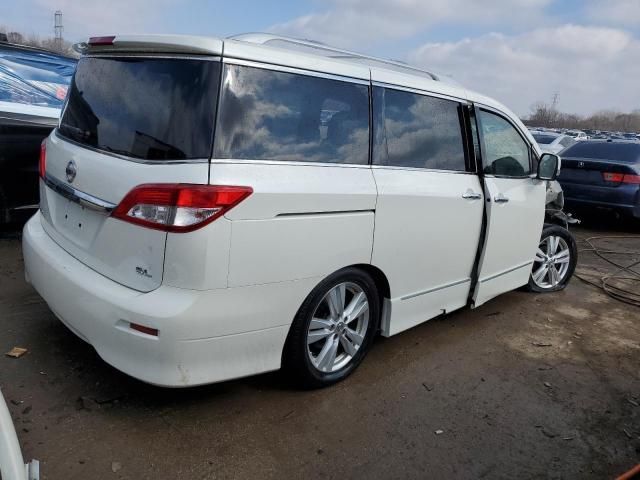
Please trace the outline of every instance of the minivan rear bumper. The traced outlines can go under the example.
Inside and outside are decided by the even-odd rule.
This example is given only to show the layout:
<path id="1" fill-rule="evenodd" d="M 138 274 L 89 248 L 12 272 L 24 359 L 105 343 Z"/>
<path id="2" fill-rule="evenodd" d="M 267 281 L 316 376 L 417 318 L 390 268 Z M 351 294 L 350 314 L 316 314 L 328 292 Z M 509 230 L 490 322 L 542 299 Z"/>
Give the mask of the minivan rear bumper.
<path id="1" fill-rule="evenodd" d="M 211 383 L 278 369 L 285 340 L 292 320 L 298 307 L 317 280 L 310 280 L 225 289 L 200 291 L 177 288 L 164 285 L 149 293 L 143 293 L 118 284 L 87 267 L 56 244 L 42 227 L 39 211 L 24 225 L 23 250 L 26 277 L 61 321 L 71 330 L 94 347 L 98 354 L 108 363 L 125 373 L 148 383 L 164 386 L 179 387 Z M 155 336 L 130 329 L 130 322 L 159 330 Z"/>

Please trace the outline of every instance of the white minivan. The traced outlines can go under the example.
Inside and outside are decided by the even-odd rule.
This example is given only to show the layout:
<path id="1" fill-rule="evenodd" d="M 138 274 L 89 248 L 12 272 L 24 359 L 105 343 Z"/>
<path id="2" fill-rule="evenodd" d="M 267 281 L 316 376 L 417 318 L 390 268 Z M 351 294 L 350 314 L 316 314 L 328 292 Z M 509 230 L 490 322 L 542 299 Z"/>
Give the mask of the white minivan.
<path id="1" fill-rule="evenodd" d="M 95 37 L 78 47 L 82 52 L 59 125 L 41 147 L 40 211 L 25 225 L 23 243 L 26 276 L 67 328 L 92 345 L 106 362 L 137 379 L 163 386 L 193 386 L 285 368 L 306 386 L 326 386 L 348 376 L 363 359 L 376 335 L 391 336 L 437 316 L 467 306 L 476 307 L 500 294 L 522 286 L 541 292 L 564 288 L 575 266 L 575 242 L 561 227 L 544 228 L 546 182 L 558 175 L 559 157 L 542 153 L 524 125 L 505 106 L 436 75 L 404 65 L 282 37 L 254 34 L 225 39 L 178 36 L 131 36 Z"/>

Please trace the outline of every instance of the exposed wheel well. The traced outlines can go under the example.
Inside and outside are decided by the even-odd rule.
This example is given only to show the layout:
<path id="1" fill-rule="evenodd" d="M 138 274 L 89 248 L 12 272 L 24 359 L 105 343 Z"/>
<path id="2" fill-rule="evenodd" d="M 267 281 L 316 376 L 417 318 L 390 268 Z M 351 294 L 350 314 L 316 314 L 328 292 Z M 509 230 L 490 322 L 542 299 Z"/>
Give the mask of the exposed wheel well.
<path id="1" fill-rule="evenodd" d="M 357 264 L 350 267 L 361 269 L 371 276 L 375 283 L 379 293 L 381 302 L 383 302 L 384 298 L 391 299 L 390 290 L 390 285 L 388 280 L 386 276 L 383 271 L 376 267 L 372 265 L 368 264 Z"/>

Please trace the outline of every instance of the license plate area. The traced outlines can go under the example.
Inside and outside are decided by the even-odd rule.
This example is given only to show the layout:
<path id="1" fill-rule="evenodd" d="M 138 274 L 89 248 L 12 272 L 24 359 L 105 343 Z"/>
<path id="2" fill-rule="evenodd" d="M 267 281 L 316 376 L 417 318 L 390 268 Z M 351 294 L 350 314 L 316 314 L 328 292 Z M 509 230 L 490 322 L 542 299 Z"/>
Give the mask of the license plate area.
<path id="1" fill-rule="evenodd" d="M 102 214 L 91 210 L 70 200 L 61 197 L 59 203 L 60 208 L 56 208 L 56 213 L 55 224 L 58 231 L 75 244 L 86 249 L 91 245 L 96 237 L 103 222 L 106 217 Z"/>

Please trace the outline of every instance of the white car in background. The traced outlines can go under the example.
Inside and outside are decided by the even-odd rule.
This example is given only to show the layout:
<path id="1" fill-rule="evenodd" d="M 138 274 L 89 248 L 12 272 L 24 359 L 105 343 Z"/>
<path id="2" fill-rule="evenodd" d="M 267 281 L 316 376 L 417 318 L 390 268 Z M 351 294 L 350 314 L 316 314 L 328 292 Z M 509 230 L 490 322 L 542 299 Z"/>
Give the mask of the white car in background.
<path id="1" fill-rule="evenodd" d="M 542 152 L 548 153 L 557 154 L 564 149 L 576 143 L 575 139 L 566 135 L 543 131 L 531 131 L 532 135 L 538 144 Z"/>
<path id="2" fill-rule="evenodd" d="M 585 132 L 578 130 L 570 130 L 565 132 L 565 135 L 569 136 L 573 138 L 577 141 L 580 141 L 587 140 L 590 138 Z"/>
<path id="3" fill-rule="evenodd" d="M 302 384 L 315 387 L 333 384 L 349 375 L 364 358 L 376 335 L 391 336 L 443 314 L 467 306 L 476 307 L 505 292 L 524 286 L 537 293 L 564 289 L 576 265 L 575 243 L 569 232 L 558 226 L 544 226 L 546 186 L 559 173 L 559 157 L 543 153 L 517 116 L 496 101 L 409 66 L 288 38 L 256 34 L 226 39 L 161 35 L 98 37 L 84 45 L 60 124 L 42 146 L 39 212 L 24 226 L 23 245 L 26 276 L 58 318 L 113 366 L 146 382 L 167 386 L 193 386 L 285 368 Z"/>

